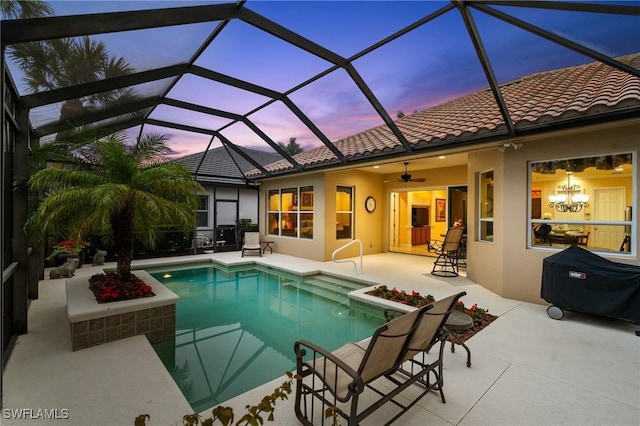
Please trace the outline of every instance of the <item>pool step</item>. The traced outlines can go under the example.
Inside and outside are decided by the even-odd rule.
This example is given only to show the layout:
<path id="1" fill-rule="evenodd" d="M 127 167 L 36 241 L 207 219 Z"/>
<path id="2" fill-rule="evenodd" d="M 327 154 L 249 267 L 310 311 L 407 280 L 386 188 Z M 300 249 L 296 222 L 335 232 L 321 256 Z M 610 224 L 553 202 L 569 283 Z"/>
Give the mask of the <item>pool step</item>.
<path id="1" fill-rule="evenodd" d="M 289 285 L 294 285 L 300 289 L 320 296 L 333 301 L 343 304 L 349 304 L 348 292 L 364 287 L 362 284 L 346 281 L 346 280 L 324 275 L 319 275 L 308 278 L 305 278 L 304 282 L 294 281 L 289 282 Z"/>
<path id="2" fill-rule="evenodd" d="M 347 280 L 343 278 L 334 277 L 329 275 L 324 275 L 320 274 L 305 279 L 305 282 L 310 283 L 317 286 L 346 294 L 347 293 L 354 290 L 360 289 L 366 286 L 365 284 Z"/>

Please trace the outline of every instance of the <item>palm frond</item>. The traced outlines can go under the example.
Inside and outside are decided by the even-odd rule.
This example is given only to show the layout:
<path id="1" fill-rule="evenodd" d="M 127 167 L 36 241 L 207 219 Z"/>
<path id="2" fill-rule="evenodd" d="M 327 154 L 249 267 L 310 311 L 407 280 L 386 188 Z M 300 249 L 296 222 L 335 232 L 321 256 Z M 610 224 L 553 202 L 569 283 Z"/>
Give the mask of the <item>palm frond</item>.
<path id="1" fill-rule="evenodd" d="M 88 171 L 59 168 L 45 168 L 33 174 L 29 180 L 29 185 L 32 190 L 39 192 L 55 192 L 64 189 L 76 187 L 92 187 L 100 184 L 104 182 L 104 176 Z"/>
<path id="2" fill-rule="evenodd" d="M 98 234 L 113 241 L 118 250 L 118 270 L 121 274 L 129 268 L 133 248 L 130 241 L 137 241 L 152 249 L 163 230 L 176 229 L 189 233 L 195 224 L 194 210 L 197 206 L 197 192 L 205 191 L 192 177 L 191 172 L 184 166 L 164 161 L 164 156 L 171 151 L 164 136 L 156 134 L 145 135 L 132 145 L 128 145 L 126 134 L 120 132 L 101 137 L 88 137 L 92 132 L 75 130 L 43 152 L 66 163 L 58 168 L 45 168 L 34 173 L 29 183 L 34 191 L 45 192 L 46 196 L 30 219 L 27 227 L 35 238 L 51 234 L 72 236 L 79 239 L 88 234 Z"/>
<path id="3" fill-rule="evenodd" d="M 46 2 L 38 0 L 23 1 L 11 0 L 3 0 L 0 4 L 0 11 L 3 16 L 10 19 L 21 19 L 51 16 L 55 14 L 51 6 Z"/>
<path id="4" fill-rule="evenodd" d="M 167 156 L 173 153 L 173 151 L 168 145 L 168 139 L 166 136 L 156 133 L 150 133 L 141 136 L 131 148 L 131 154 L 138 159 L 139 164 L 144 165 L 155 160 L 157 161 L 159 157 Z"/>

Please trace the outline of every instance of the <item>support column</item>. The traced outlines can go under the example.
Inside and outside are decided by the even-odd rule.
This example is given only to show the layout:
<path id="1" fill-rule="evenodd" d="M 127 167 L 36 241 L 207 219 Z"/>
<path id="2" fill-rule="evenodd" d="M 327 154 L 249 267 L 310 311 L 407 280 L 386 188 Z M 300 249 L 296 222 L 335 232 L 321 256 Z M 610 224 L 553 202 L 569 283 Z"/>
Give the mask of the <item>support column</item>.
<path id="1" fill-rule="evenodd" d="M 44 248 L 44 244 L 42 243 L 35 245 L 30 245 L 27 264 L 28 294 L 28 298 L 32 300 L 38 299 L 39 295 L 39 281 L 44 279 L 44 261 L 45 255 Z M 36 209 L 39 202 L 40 194 L 32 194 L 27 187 L 27 209 Z M 31 137 L 30 140 L 31 151 L 35 150 L 39 148 L 39 137 Z M 25 160 L 26 162 L 29 168 L 29 157 Z M 28 237 L 27 235 L 27 244 L 29 244 Z M 27 173 L 28 178 L 29 170 L 28 168 Z"/>
<path id="2" fill-rule="evenodd" d="M 13 159 L 14 179 L 17 183 L 14 187 L 13 224 L 13 260 L 18 263 L 18 267 L 13 277 L 13 331 L 17 334 L 23 334 L 27 332 L 28 286 L 27 270 L 28 246 L 24 228 L 28 213 L 28 190 L 26 183 L 28 176 L 28 159 L 30 142 L 29 110 L 19 109 L 16 116 L 19 132 L 17 137 Z"/>

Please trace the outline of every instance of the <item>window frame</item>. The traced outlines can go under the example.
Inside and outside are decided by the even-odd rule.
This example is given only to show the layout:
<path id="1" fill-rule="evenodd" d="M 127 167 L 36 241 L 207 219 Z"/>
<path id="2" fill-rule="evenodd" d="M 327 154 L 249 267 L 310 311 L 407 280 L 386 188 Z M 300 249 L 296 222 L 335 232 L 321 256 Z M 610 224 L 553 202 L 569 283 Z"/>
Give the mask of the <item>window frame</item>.
<path id="1" fill-rule="evenodd" d="M 196 220 L 196 229 L 207 229 L 211 228 L 211 205 L 210 207 L 211 199 L 211 194 L 207 193 L 197 193 L 198 202 L 198 206 L 195 210 Z M 198 224 L 198 213 L 206 213 L 206 225 L 202 225 Z M 206 209 L 201 209 L 202 205 L 200 202 L 204 197 Z"/>
<path id="2" fill-rule="evenodd" d="M 337 240 L 353 239 L 354 231 L 354 217 L 355 195 L 355 186 L 351 185 L 336 185 L 336 232 L 335 236 Z M 338 205 L 337 194 L 341 192 L 347 192 L 345 191 L 340 191 L 340 188 L 346 188 L 350 190 L 350 210 L 338 210 Z M 342 222 L 338 219 L 338 215 L 349 215 L 349 225 L 342 224 L 342 229 L 338 229 Z M 349 226 L 348 234 L 344 234 L 344 226 Z"/>
<path id="3" fill-rule="evenodd" d="M 267 190 L 266 197 L 266 202 L 267 206 L 266 213 L 267 217 L 266 221 L 267 225 L 266 234 L 269 236 L 273 236 L 306 240 L 312 240 L 314 232 L 314 187 L 311 185 L 276 188 Z M 309 215 L 312 224 L 311 229 L 303 232 L 301 224 L 303 220 L 308 220 Z M 287 205 L 288 209 L 284 210 L 285 205 L 283 196 L 291 194 L 291 205 Z M 271 197 L 277 195 L 277 209 L 272 209 Z M 283 229 L 295 229 L 295 234 L 287 234 L 283 233 Z M 294 228 L 284 228 L 282 225 L 286 221 Z M 275 227 L 271 227 L 274 223 L 273 218 L 275 218 Z M 277 228 L 277 233 L 272 232 Z"/>
<path id="4" fill-rule="evenodd" d="M 560 251 L 568 247 L 568 243 L 559 242 L 555 245 L 545 242 L 537 242 L 534 235 L 533 229 L 541 224 L 550 224 L 554 232 L 560 228 L 575 229 L 589 229 L 591 241 L 595 236 L 595 226 L 625 226 L 624 235 L 628 236 L 629 240 L 624 240 L 620 250 L 616 247 L 602 248 L 591 246 L 580 246 L 599 255 L 636 256 L 637 252 L 637 213 L 633 214 L 630 221 L 625 218 L 621 220 L 597 220 L 593 218 L 594 205 L 590 205 L 590 210 L 584 213 L 584 218 L 571 218 L 570 214 L 559 214 L 550 207 L 549 194 L 542 192 L 541 199 L 542 209 L 552 210 L 552 218 L 533 218 L 532 197 L 527 197 L 527 248 Z M 638 202 L 638 190 L 637 186 L 638 168 L 633 166 L 638 164 L 638 151 L 629 149 L 621 152 L 605 152 L 588 155 L 565 157 L 559 157 L 531 160 L 527 162 L 527 175 L 528 194 L 532 194 L 545 180 L 539 179 L 534 181 L 534 168 L 539 168 L 547 164 L 557 164 L 573 162 L 588 159 L 595 159 L 631 155 L 631 166 L 630 187 L 624 183 L 607 184 L 603 186 L 599 183 L 588 189 L 582 187 L 583 193 L 590 195 L 589 204 L 594 203 L 594 195 L 597 191 L 609 189 L 624 188 L 625 192 L 631 192 L 631 199 L 626 195 L 623 201 L 625 208 L 630 206 L 633 212 L 637 212 Z M 574 171 L 561 167 L 556 169 L 568 171 L 567 176 L 574 176 L 573 181 L 580 183 L 581 179 L 589 182 L 600 178 L 590 176 L 588 171 L 585 176 L 581 176 L 582 170 Z M 629 251 L 621 250 L 625 243 L 630 247 Z"/>
<path id="5" fill-rule="evenodd" d="M 493 199 L 495 195 L 493 191 L 494 184 L 490 185 L 492 192 L 489 197 L 484 184 L 487 179 L 482 177 L 491 173 L 491 182 L 494 182 L 495 178 L 495 169 L 488 169 L 477 172 L 477 195 L 478 199 L 477 210 L 477 216 L 478 220 L 477 225 L 477 240 L 483 242 L 490 243 L 494 243 L 494 212 Z M 490 216 L 487 214 L 490 212 Z"/>

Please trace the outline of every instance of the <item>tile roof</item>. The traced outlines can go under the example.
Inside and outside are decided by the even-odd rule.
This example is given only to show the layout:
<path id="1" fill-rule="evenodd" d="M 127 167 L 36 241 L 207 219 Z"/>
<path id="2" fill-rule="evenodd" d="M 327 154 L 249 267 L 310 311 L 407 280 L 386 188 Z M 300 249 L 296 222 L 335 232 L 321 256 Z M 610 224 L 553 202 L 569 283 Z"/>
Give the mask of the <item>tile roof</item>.
<path id="1" fill-rule="evenodd" d="M 255 166 L 233 150 L 227 150 L 224 146 L 206 151 L 193 154 L 176 159 L 175 162 L 185 165 L 195 173 L 204 155 L 204 160 L 198 172 L 197 180 L 201 183 L 232 184 L 245 184 L 246 180 L 243 174 L 255 169 Z M 239 148 L 258 163 L 263 166 L 267 164 L 272 163 L 282 158 L 279 154 L 240 147 Z"/>
<path id="2" fill-rule="evenodd" d="M 516 130 L 531 128 L 541 124 L 580 117 L 591 116 L 605 112 L 640 106 L 640 78 L 599 62 L 537 73 L 501 85 L 500 89 Z M 491 90 L 487 88 L 428 109 L 398 119 L 394 122 L 413 146 L 420 147 L 454 143 L 468 138 L 507 130 Z M 403 152 L 404 148 L 385 124 L 333 142 L 335 146 L 348 157 L 396 151 Z M 336 156 L 324 146 L 295 155 L 296 161 L 305 166 L 336 161 Z M 640 70 L 640 53 L 615 58 L 619 61 Z M 285 159 L 265 166 L 267 171 L 284 171 L 293 168 Z M 249 175 L 260 174 L 254 169 Z"/>

